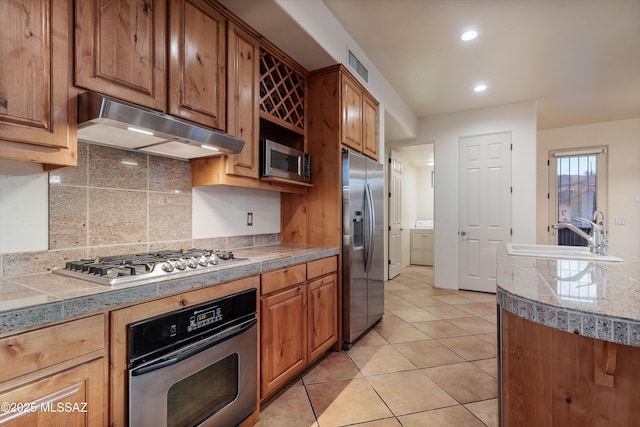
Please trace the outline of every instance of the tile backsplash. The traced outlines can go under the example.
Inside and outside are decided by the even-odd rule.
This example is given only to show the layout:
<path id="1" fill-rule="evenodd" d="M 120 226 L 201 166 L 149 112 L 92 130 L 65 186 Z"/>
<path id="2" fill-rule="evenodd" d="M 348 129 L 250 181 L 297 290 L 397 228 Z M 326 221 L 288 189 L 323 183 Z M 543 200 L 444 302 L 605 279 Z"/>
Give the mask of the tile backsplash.
<path id="1" fill-rule="evenodd" d="M 178 248 L 203 247 L 214 249 L 231 249 L 280 243 L 280 233 L 243 236 L 221 236 L 197 239 L 192 239 L 192 205 L 191 166 L 189 162 L 78 142 L 78 167 L 63 169 L 49 173 L 49 251 L 0 254 L 0 277 L 44 272 L 64 264 L 65 260 L 119 254 Z"/>

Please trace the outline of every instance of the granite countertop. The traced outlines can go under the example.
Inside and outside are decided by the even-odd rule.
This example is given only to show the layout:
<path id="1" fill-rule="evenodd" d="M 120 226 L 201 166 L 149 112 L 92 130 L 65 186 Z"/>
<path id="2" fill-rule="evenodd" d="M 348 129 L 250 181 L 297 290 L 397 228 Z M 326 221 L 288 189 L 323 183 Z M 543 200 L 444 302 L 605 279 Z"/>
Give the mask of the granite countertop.
<path id="1" fill-rule="evenodd" d="M 163 296 L 180 293 L 258 274 L 267 271 L 337 255 L 339 251 L 338 247 L 322 247 L 307 245 L 288 245 L 284 244 L 243 249 L 234 249 L 234 254 L 238 257 L 247 257 L 248 261 L 241 261 L 204 273 L 193 271 L 169 280 L 150 279 L 138 282 L 112 286 L 98 284 L 51 273 L 6 277 L 0 280 L 0 336 L 16 331 L 91 313 L 139 302 Z"/>
<path id="2" fill-rule="evenodd" d="M 633 346 L 640 347 L 640 255 L 619 256 L 624 259 L 624 263 L 597 262 L 578 260 L 541 258 L 507 255 L 504 246 L 498 253 L 497 284 L 497 300 L 503 309 L 529 320 L 564 331 L 602 340 Z"/>

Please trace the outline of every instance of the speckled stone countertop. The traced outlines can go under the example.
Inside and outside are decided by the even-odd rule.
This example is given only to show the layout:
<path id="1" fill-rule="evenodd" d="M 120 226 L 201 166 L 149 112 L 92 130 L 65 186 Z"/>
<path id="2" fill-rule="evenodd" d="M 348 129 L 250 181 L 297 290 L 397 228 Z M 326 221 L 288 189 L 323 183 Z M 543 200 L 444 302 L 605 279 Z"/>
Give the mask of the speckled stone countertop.
<path id="1" fill-rule="evenodd" d="M 640 255 L 627 256 L 614 254 L 624 259 L 624 263 L 597 262 L 578 260 L 540 258 L 508 255 L 503 246 L 498 255 L 497 282 L 497 300 L 503 309 L 528 320 L 564 331 L 602 340 L 633 346 L 640 347 Z"/>
<path id="2" fill-rule="evenodd" d="M 258 274 L 267 271 L 337 255 L 339 251 L 337 247 L 323 247 L 300 245 L 276 245 L 234 250 L 236 257 L 247 257 L 248 261 L 242 261 L 204 273 L 194 271 L 169 280 L 148 279 L 144 281 L 113 286 L 98 284 L 50 273 L 8 277 L 0 280 L 0 336 L 16 331 L 91 313 L 126 305 L 162 296 L 180 293 Z"/>

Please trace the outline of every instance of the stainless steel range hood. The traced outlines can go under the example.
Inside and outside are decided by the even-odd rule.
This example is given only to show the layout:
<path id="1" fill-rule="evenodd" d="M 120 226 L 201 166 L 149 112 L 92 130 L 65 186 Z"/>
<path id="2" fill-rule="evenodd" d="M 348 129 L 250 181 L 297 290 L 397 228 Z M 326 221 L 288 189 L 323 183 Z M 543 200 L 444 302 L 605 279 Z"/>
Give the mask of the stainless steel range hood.
<path id="1" fill-rule="evenodd" d="M 220 154 L 229 154 L 241 152 L 245 141 L 239 138 L 156 111 L 118 100 L 92 92 L 86 92 L 78 95 L 78 139 L 82 141 L 115 147 L 184 160 L 201 157 L 208 157 Z"/>

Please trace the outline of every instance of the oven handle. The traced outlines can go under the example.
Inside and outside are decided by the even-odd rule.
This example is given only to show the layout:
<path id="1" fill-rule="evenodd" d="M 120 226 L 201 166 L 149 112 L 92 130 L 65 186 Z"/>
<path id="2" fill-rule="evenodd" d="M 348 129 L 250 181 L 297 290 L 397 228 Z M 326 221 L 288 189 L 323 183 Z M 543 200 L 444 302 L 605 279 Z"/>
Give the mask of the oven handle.
<path id="1" fill-rule="evenodd" d="M 139 367 L 130 370 L 131 376 L 138 376 L 170 366 L 180 362 L 239 334 L 249 329 L 257 323 L 257 319 L 253 318 L 240 324 L 227 329 L 221 332 L 196 343 L 153 360 Z"/>

